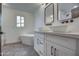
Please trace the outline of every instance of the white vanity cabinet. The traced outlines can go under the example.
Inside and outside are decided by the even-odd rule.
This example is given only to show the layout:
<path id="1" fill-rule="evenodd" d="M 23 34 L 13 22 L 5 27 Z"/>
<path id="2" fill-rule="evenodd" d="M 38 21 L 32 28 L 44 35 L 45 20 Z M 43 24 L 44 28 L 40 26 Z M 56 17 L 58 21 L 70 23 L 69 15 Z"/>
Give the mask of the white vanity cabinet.
<path id="1" fill-rule="evenodd" d="M 34 48 L 37 52 L 39 55 L 46 56 L 79 56 L 79 36 L 78 38 L 79 35 L 74 35 L 76 34 L 72 35 L 74 34 L 61 34 L 57 33 L 45 32 L 35 32 L 34 46 Z"/>
<path id="2" fill-rule="evenodd" d="M 70 50 L 59 45 L 57 45 L 52 42 L 47 41 L 47 56 L 71 56 L 75 55 L 74 52 L 75 51 Z"/>
<path id="3" fill-rule="evenodd" d="M 44 51 L 45 47 L 44 45 L 46 44 L 44 44 L 45 42 L 44 43 L 45 39 L 44 35 L 45 34 L 36 32 L 35 34 L 34 41 L 34 48 L 38 54 L 44 56 L 45 54 L 45 49 Z"/>

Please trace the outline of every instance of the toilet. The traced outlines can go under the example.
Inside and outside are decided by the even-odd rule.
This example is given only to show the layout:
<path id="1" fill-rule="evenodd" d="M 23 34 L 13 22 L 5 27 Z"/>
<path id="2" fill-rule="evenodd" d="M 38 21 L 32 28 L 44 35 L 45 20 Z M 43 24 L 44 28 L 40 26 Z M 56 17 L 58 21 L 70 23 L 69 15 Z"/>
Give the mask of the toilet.
<path id="1" fill-rule="evenodd" d="M 34 34 L 21 34 L 20 37 L 20 39 L 22 43 L 23 44 L 27 45 L 34 46 Z"/>

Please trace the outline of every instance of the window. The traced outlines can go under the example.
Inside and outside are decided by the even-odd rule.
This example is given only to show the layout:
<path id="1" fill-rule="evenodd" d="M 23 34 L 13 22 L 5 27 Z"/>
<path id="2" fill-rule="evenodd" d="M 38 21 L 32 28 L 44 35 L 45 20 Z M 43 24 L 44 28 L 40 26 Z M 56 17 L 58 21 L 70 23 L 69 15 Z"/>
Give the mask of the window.
<path id="1" fill-rule="evenodd" d="M 16 17 L 17 19 L 17 25 L 15 26 L 20 27 L 24 27 L 24 17 L 22 16 L 18 16 Z"/>

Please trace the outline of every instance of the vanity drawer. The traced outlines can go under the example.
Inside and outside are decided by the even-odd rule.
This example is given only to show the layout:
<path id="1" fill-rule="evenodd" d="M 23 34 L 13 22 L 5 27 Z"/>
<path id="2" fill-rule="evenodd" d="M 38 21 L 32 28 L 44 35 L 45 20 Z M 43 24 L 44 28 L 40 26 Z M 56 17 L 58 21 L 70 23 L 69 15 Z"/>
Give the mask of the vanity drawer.
<path id="1" fill-rule="evenodd" d="M 72 50 L 76 50 L 76 39 L 64 37 L 53 35 L 46 35 L 47 42 L 48 41 L 49 41 L 62 46 Z"/>
<path id="2" fill-rule="evenodd" d="M 73 51 L 71 50 L 58 45 L 51 42 L 47 41 L 47 56 L 75 56 L 75 51 Z M 54 48 L 51 48 L 52 47 Z M 52 53 L 52 54 L 51 55 L 51 53 Z"/>

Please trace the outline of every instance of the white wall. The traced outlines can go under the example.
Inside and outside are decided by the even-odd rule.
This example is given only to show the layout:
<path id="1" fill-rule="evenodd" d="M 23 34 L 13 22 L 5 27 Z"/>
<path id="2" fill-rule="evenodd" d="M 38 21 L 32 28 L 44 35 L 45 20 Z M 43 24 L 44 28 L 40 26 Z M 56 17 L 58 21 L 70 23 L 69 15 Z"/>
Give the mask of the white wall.
<path id="1" fill-rule="evenodd" d="M 40 8 L 36 11 L 35 16 L 35 30 L 39 29 L 40 27 L 44 26 L 44 6 L 40 6 Z"/>
<path id="2" fill-rule="evenodd" d="M 12 43 L 19 42 L 19 38 L 18 40 L 20 34 L 25 33 L 33 33 L 34 27 L 34 20 L 33 15 L 27 12 L 20 11 L 6 7 L 5 6 L 1 9 L 3 9 L 2 12 L 2 31 L 6 34 L 3 35 L 3 39 L 5 39 L 5 43 Z M 24 16 L 25 18 L 25 23 L 23 24 L 25 24 L 24 28 L 17 28 L 16 25 L 16 16 Z"/>

